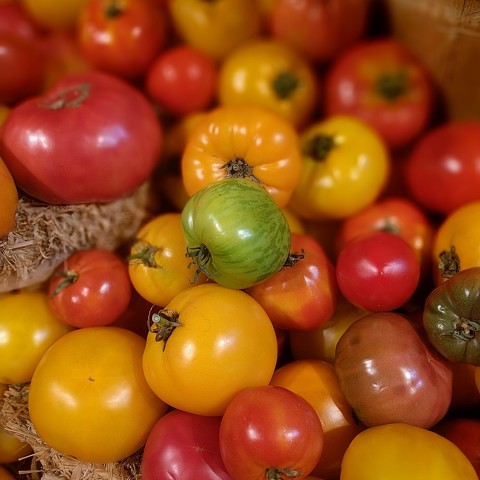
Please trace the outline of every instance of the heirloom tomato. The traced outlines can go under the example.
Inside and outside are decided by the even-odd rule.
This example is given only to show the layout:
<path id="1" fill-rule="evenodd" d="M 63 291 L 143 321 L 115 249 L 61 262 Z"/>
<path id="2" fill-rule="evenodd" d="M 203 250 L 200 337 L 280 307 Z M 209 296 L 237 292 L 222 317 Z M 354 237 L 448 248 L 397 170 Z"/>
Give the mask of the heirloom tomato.
<path id="1" fill-rule="evenodd" d="M 403 423 L 393 423 L 366 429 L 355 437 L 347 449 L 342 464 L 342 468 L 339 480 L 401 480 L 407 479 L 424 480 L 478 480 L 475 470 L 467 457 L 453 442 L 430 430 L 416 426 Z"/>
<path id="2" fill-rule="evenodd" d="M 218 90 L 218 97 L 220 104 L 227 106 L 251 104 L 266 107 L 282 116 L 297 128 L 302 127 L 310 120 L 316 104 L 318 93 L 318 84 L 315 71 L 310 63 L 295 50 L 285 43 L 268 38 L 249 42 L 239 47 L 229 54 L 223 61 L 219 71 Z"/>
<path id="3" fill-rule="evenodd" d="M 439 353 L 450 361 L 474 364 L 480 366 L 480 266 L 465 269 L 459 272 L 432 290 L 425 301 L 423 312 L 423 325 L 429 340 Z"/>
<path id="4" fill-rule="evenodd" d="M 206 53 L 218 63 L 233 50 L 245 42 L 260 35 L 261 26 L 261 14 L 258 0 L 226 0 L 216 1 L 192 0 L 170 0 L 167 5 L 173 28 L 178 37 L 186 43 Z"/>
<path id="5" fill-rule="evenodd" d="M 312 123 L 300 136 L 300 146 L 303 157 L 301 177 L 297 183 L 289 205 L 292 210 L 300 216 L 310 220 L 343 219 L 356 213 L 375 201 L 386 185 L 391 167 L 389 153 L 383 141 L 373 129 L 362 121 L 351 116 L 335 116 Z"/>
<path id="6" fill-rule="evenodd" d="M 480 216 L 480 201 L 467 203 L 458 208 L 442 219 L 435 232 L 433 241 L 432 252 L 433 277 L 436 286 L 450 278 L 458 272 L 464 269 L 480 266 L 480 224 L 477 220 Z"/>
<path id="7" fill-rule="evenodd" d="M 14 229 L 16 221 L 16 213 L 18 201 L 18 193 L 16 185 L 10 172 L 0 156 L 0 203 L 2 206 L 2 212 L 0 215 L 0 238 L 6 235 Z"/>
<path id="8" fill-rule="evenodd" d="M 18 187 L 33 197 L 47 203 L 57 204 L 113 201 L 131 192 L 147 180 L 157 165 L 163 141 L 163 132 L 155 111 L 142 93 L 127 82 L 110 74 L 92 71 L 65 76 L 40 97 L 32 97 L 13 108 L 3 125 L 0 140 L 0 153 Z"/>
<path id="9" fill-rule="evenodd" d="M 280 207 L 285 207 L 300 177 L 302 161 L 297 132 L 290 122 L 265 107 L 249 105 L 228 106 L 220 106 L 207 113 L 199 122 L 188 138 L 181 161 L 181 171 L 186 190 L 190 196 L 211 183 L 227 178 L 246 178 L 264 186 Z"/>
<path id="10" fill-rule="evenodd" d="M 407 303 L 415 292 L 419 284 L 420 276 L 420 262 L 410 244 L 403 238 L 395 234 L 379 231 L 371 231 L 371 232 L 355 237 L 343 247 L 338 256 L 335 269 L 338 286 L 343 295 L 353 304 L 362 309 L 370 311 L 385 311 L 398 309 Z"/>
<path id="11" fill-rule="evenodd" d="M 159 53 L 149 67 L 145 77 L 145 88 L 150 97 L 163 109 L 171 115 L 178 117 L 192 114 L 207 109 L 214 101 L 217 89 L 217 66 L 213 60 L 202 51 L 188 45 L 180 44 L 171 47 Z"/>
<path id="12" fill-rule="evenodd" d="M 204 283 L 206 279 L 205 274 L 200 274 L 195 278 L 195 270 L 189 267 L 190 261 L 185 254 L 185 238 L 183 232 L 180 213 L 174 212 L 165 212 L 154 217 L 141 227 L 135 236 L 128 259 L 128 269 L 131 281 L 135 289 L 140 295 L 151 303 L 160 306 L 164 306 L 171 301 L 177 293 L 193 285 L 194 279 L 196 284 Z"/>
<path id="13" fill-rule="evenodd" d="M 119 318 L 126 310 L 130 302 L 132 289 L 127 266 L 122 257 L 116 253 L 107 250 L 94 248 L 75 252 L 56 268 L 48 282 L 49 306 L 57 317 L 66 323 L 75 327 L 98 326 L 109 325 Z"/>
<path id="14" fill-rule="evenodd" d="M 452 394 L 452 371 L 450 365 L 428 342 L 421 327 L 400 314 L 392 312 L 378 312 L 366 315 L 352 323 L 343 334 L 337 343 L 334 366 L 342 391 L 359 420 L 367 427 L 389 423 L 400 422 L 427 428 L 431 427 L 445 416 L 449 408 Z"/>
<path id="15" fill-rule="evenodd" d="M 411 150 L 404 167 L 406 185 L 412 197 L 428 211 L 441 215 L 447 215 L 465 204 L 476 201 L 480 201 L 480 122 L 452 121 L 442 124 L 426 132 L 416 143 Z"/>
<path id="16" fill-rule="evenodd" d="M 325 112 L 327 116 L 339 115 L 353 115 L 363 120 L 380 134 L 389 147 L 396 149 L 407 146 L 426 130 L 431 119 L 434 103 L 434 90 L 432 82 L 422 64 L 402 43 L 391 37 L 364 40 L 358 42 L 338 56 L 328 69 L 325 80 Z"/>
<path id="17" fill-rule="evenodd" d="M 201 415 L 214 416 L 222 415 L 229 402 L 240 390 L 252 386 L 268 384 L 276 365 L 278 349 L 276 336 L 272 323 L 261 306 L 245 292 L 220 286 L 214 283 L 207 283 L 188 288 L 177 294 L 164 309 L 153 310 L 149 318 L 149 331 L 143 359 L 143 366 L 146 379 L 151 387 L 159 397 L 174 408 Z"/>
<path id="18" fill-rule="evenodd" d="M 164 9 L 150 0 L 86 0 L 78 16 L 76 28 L 77 42 L 83 55 L 94 67 L 131 80 L 139 79 L 144 75 L 157 55 L 163 48 L 167 41 L 167 20 Z"/>
<path id="19" fill-rule="evenodd" d="M 318 63 L 326 63 L 334 59 L 346 48 L 360 39 L 366 30 L 371 0 L 335 0 L 326 2 L 321 0 L 277 0 L 272 2 L 267 14 L 268 30 L 271 36 L 292 46 L 310 61 Z"/>
<path id="20" fill-rule="evenodd" d="M 30 381 L 39 361 L 48 348 L 73 328 L 56 317 L 49 307 L 47 294 L 42 291 L 23 291 L 8 292 L 0 298 L 0 351 L 0 383 L 9 384 L 25 383 Z"/>
<path id="21" fill-rule="evenodd" d="M 211 184 L 194 194 L 188 201 L 180 215 L 186 243 L 186 254 L 191 260 L 198 273 L 203 273 L 209 278 L 226 287 L 244 289 L 252 286 L 266 279 L 282 268 L 290 253 L 291 233 L 288 223 L 281 209 L 277 206 L 272 197 L 259 183 L 245 179 L 227 179 Z"/>
<path id="22" fill-rule="evenodd" d="M 337 479 L 340 472 L 341 463 L 345 450 L 356 435 L 365 428 L 357 420 L 340 387 L 333 365 L 325 361 L 313 359 L 306 359 L 287 363 L 276 369 L 272 377 L 271 384 L 288 389 L 299 395 L 309 402 L 313 407 L 320 419 L 324 436 L 324 445 L 321 458 L 311 473 L 326 479 Z"/>
<path id="23" fill-rule="evenodd" d="M 233 480 L 225 467 L 220 453 L 219 440 L 219 433 L 221 417 L 198 415 L 183 411 L 174 409 L 160 418 L 149 434 L 142 454 L 141 467 L 142 480 Z"/>
<path id="24" fill-rule="evenodd" d="M 43 356 L 36 369 L 29 386 L 28 409 L 30 418 L 38 435 L 51 447 L 66 455 L 72 455 L 81 462 L 108 463 L 119 461 L 135 453 L 143 447 L 150 431 L 161 416 L 167 412 L 167 406 L 150 389 L 144 377 L 142 367 L 142 356 L 146 340 L 125 328 L 109 327 L 87 327 L 70 332 L 57 341 Z"/>
<path id="25" fill-rule="evenodd" d="M 337 252 L 341 251 L 347 242 L 358 236 L 372 232 L 379 231 L 387 232 L 399 235 L 413 248 L 420 262 L 422 275 L 431 272 L 431 253 L 434 231 L 433 223 L 423 210 L 414 202 L 406 198 L 397 196 L 395 197 L 385 197 L 376 201 L 361 211 L 345 219 L 340 226 L 336 241 Z"/>
<path id="26" fill-rule="evenodd" d="M 312 472 L 322 454 L 324 442 L 322 426 L 319 417 L 310 403 L 299 395 L 283 387 L 271 385 L 246 388 L 237 394 L 229 403 L 221 420 L 219 435 L 220 450 L 225 466 L 233 478 L 240 480 L 274 480 L 292 477 L 300 479 Z"/>
<path id="27" fill-rule="evenodd" d="M 325 324 L 332 316 L 336 306 L 338 289 L 333 265 L 326 255 L 322 247 L 313 237 L 306 235 L 292 234 L 290 253 L 283 268 L 265 280 L 246 290 L 265 310 L 273 324 L 277 328 L 288 330 L 311 330 Z"/>

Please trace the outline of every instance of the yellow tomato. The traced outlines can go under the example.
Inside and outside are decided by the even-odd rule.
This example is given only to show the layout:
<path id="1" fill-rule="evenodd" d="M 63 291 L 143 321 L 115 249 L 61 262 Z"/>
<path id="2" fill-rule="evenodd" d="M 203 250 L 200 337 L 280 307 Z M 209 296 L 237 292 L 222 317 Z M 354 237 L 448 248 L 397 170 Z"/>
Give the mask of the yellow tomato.
<path id="1" fill-rule="evenodd" d="M 180 213 L 173 212 L 159 214 L 142 227 L 138 233 L 130 251 L 128 267 L 130 278 L 135 289 L 141 296 L 151 303 L 160 306 L 165 306 L 172 300 L 175 295 L 194 284 L 204 283 L 207 277 L 203 274 L 195 275 L 196 268 L 190 268 L 190 259 L 186 257 L 185 239 L 181 223 Z"/>
<path id="2" fill-rule="evenodd" d="M 9 293 L 0 298 L 0 383 L 9 384 L 29 382 L 40 360 L 49 347 L 73 328 L 60 320 L 54 315 L 48 304 L 48 298 L 46 293 L 42 291 L 21 291 Z"/>
<path id="3" fill-rule="evenodd" d="M 304 160 L 302 174 L 289 204 L 293 211 L 304 218 L 312 220 L 343 219 L 358 212 L 376 200 L 388 182 L 391 166 L 389 153 L 384 142 L 374 130 L 359 119 L 349 116 L 338 115 L 313 123 L 300 136 L 301 148 Z"/>
<path id="4" fill-rule="evenodd" d="M 214 1 L 196 0 L 170 0 L 167 4 L 174 29 L 182 40 L 204 52 L 215 60 L 221 60 L 232 50 L 246 41 L 255 37 L 260 34 L 261 26 L 261 12 L 257 0 L 218 0 Z"/>
<path id="5" fill-rule="evenodd" d="M 224 60 L 219 71 L 218 88 L 218 96 L 220 103 L 227 106 L 248 104 L 264 106 L 271 109 L 289 121 L 297 128 L 302 127 L 309 121 L 316 106 L 318 93 L 317 88 L 318 83 L 312 65 L 305 60 L 298 52 L 288 45 L 280 41 L 271 39 L 261 39 L 244 44 L 229 54 Z"/>
<path id="6" fill-rule="evenodd" d="M 447 215 L 437 229 L 434 235 L 432 255 L 433 275 L 435 284 L 438 285 L 445 281 L 459 271 L 467 268 L 480 266 L 480 224 L 478 220 L 480 217 L 480 201 L 465 204 Z"/>
<path id="7" fill-rule="evenodd" d="M 283 207 L 287 204 L 300 177 L 302 161 L 297 131 L 290 123 L 279 115 L 264 107 L 249 105 L 239 105 L 237 106 L 220 106 L 212 110 L 201 119 L 189 137 L 182 156 L 181 169 L 184 186 L 189 195 L 192 195 L 207 185 L 225 178 L 248 178 L 263 185 L 272 196 L 279 207 Z"/>
<path id="8" fill-rule="evenodd" d="M 324 434 L 324 447 L 321 458 L 311 474 L 329 479 L 338 477 L 343 456 L 348 446 L 355 436 L 365 428 L 361 426 L 354 416 L 353 411 L 344 396 L 332 364 L 321 360 L 305 359 L 290 362 L 277 369 L 272 376 L 271 384 L 287 388 L 305 399 L 313 406 L 321 421 Z"/>
<path id="9" fill-rule="evenodd" d="M 163 401 L 175 408 L 201 415 L 222 415 L 227 405 L 236 394 L 245 388 L 269 383 L 276 365 L 278 352 L 276 335 L 272 323 L 263 309 L 255 300 L 243 291 L 224 287 L 213 283 L 206 283 L 182 291 L 162 310 L 152 313 L 143 362 L 145 376 L 150 386 Z"/>
<path id="10" fill-rule="evenodd" d="M 353 440 L 347 449 L 343 459 L 340 480 L 474 480 L 478 480 L 475 470 L 469 460 L 454 443 L 434 432 L 417 426 L 399 423 L 393 423 L 369 428 L 358 434 Z"/>
<path id="11" fill-rule="evenodd" d="M 18 192 L 13 178 L 7 167 L 0 157 L 0 203 L 1 207 L 0 216 L 0 238 L 14 230 L 16 218 L 16 211 L 18 203 Z"/>
<path id="12" fill-rule="evenodd" d="M 287 208 L 283 208 L 282 211 L 289 225 L 290 229 L 292 233 L 304 234 L 306 232 L 306 228 L 301 219 Z"/>

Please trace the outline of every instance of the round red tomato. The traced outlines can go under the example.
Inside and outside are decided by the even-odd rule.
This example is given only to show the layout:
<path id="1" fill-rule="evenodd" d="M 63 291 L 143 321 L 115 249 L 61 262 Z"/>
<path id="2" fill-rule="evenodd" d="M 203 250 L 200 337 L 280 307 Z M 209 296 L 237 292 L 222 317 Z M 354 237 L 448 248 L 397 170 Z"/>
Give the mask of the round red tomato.
<path id="1" fill-rule="evenodd" d="M 333 315 L 337 301 L 338 290 L 334 267 L 321 246 L 313 237 L 305 234 L 296 234 L 292 232 L 290 254 L 284 267 L 272 276 L 257 285 L 246 290 L 265 310 L 273 324 L 277 328 L 288 330 L 311 330 L 325 324 Z"/>
<path id="2" fill-rule="evenodd" d="M 153 62 L 147 72 L 145 88 L 150 97 L 169 113 L 176 116 L 182 116 L 206 109 L 213 101 L 216 92 L 217 78 L 217 67 L 212 58 L 202 51 L 188 45 L 180 44 L 160 53 Z"/>
<path id="3" fill-rule="evenodd" d="M 414 199 L 427 210 L 436 214 L 445 215 L 470 202 L 480 200 L 480 122 L 474 121 L 452 121 L 443 124 L 427 132 L 414 146 L 405 164 L 405 179 L 407 188 Z"/>
<path id="4" fill-rule="evenodd" d="M 148 436 L 142 455 L 141 472 L 143 480 L 233 480 L 226 470 L 220 453 L 219 442 L 219 433 L 221 417 L 198 415 L 179 410 L 172 410 L 158 420 Z"/>
<path id="5" fill-rule="evenodd" d="M 283 387 L 270 385 L 244 389 L 232 399 L 222 417 L 219 434 L 220 450 L 225 466 L 233 478 L 245 480 L 278 479 L 288 477 L 301 478 L 312 472 L 319 460 L 323 450 L 324 441 L 322 425 L 318 415 L 310 403 L 299 395 Z"/>
<path id="6" fill-rule="evenodd" d="M 341 292 L 349 302 L 358 307 L 373 312 L 394 310 L 401 307 L 411 298 L 418 286 L 420 277 L 420 262 L 413 249 L 402 237 L 391 233 L 381 232 L 372 232 L 354 238 L 343 247 L 338 256 L 336 267 L 336 275 L 339 288 Z"/>
<path id="7" fill-rule="evenodd" d="M 367 39 L 357 43 L 338 57 L 328 70 L 325 81 L 325 110 L 327 115 L 350 114 L 360 118 L 377 130 L 390 147 L 397 148 L 407 145 L 426 129 L 431 117 L 434 101 L 434 92 L 432 84 L 422 65 L 400 42 L 392 38 Z"/>
<path id="8" fill-rule="evenodd" d="M 90 249 L 75 253 L 65 260 L 56 270 L 50 278 L 48 287 L 49 299 L 49 304 L 56 316 L 66 323 L 76 327 L 104 326 L 113 323 L 126 311 L 130 301 L 132 289 L 127 264 L 116 253 L 100 249 Z"/>
<path id="9" fill-rule="evenodd" d="M 155 111 L 141 92 L 126 82 L 109 74 L 91 71 L 66 76 L 40 97 L 33 97 L 13 108 L 3 125 L 0 140 L 0 154 L 19 187 L 31 196 L 47 203 L 57 204 L 68 203 L 105 202 L 114 200 L 131 192 L 147 180 L 158 163 L 163 141 L 163 131 Z"/>

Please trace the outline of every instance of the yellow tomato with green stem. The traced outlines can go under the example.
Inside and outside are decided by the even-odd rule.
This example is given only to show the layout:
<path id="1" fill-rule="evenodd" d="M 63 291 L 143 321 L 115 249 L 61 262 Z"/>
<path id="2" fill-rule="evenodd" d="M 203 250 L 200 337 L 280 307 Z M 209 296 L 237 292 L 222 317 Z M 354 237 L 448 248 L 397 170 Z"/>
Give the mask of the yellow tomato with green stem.
<path id="1" fill-rule="evenodd" d="M 391 162 L 389 152 L 384 142 L 374 129 L 359 119 L 345 115 L 338 115 L 314 122 L 300 134 L 301 149 L 303 156 L 302 173 L 289 204 L 290 208 L 299 215 L 309 220 L 344 219 L 358 212 L 375 201 L 387 185 L 391 169 Z"/>
<path id="2" fill-rule="evenodd" d="M 281 116 L 265 107 L 250 105 L 239 105 L 235 106 L 220 106 L 205 114 L 188 137 L 181 161 L 181 170 L 184 186 L 190 196 L 212 183 L 227 178 L 247 178 L 262 185 L 272 196 L 279 207 L 286 206 L 300 178 L 302 162 L 298 133 L 291 123 Z"/>
<path id="3" fill-rule="evenodd" d="M 264 106 L 271 109 L 285 118 L 298 128 L 305 126 L 311 118 L 317 103 L 319 81 L 317 79 L 313 66 L 292 47 L 282 41 L 266 38 L 246 43 L 233 51 L 225 58 L 219 70 L 218 87 L 218 96 L 220 104 L 228 106 L 247 104 Z"/>

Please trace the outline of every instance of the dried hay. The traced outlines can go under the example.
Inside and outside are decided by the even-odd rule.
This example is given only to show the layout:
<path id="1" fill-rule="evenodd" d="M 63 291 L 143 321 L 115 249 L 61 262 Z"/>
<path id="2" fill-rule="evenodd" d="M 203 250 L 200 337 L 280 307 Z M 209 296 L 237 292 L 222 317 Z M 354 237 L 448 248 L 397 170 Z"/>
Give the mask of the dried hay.
<path id="1" fill-rule="evenodd" d="M 19 471 L 19 475 L 26 479 L 36 480 L 40 479 L 47 480 L 141 480 L 140 470 L 141 452 L 118 462 L 107 464 L 97 464 L 81 462 L 72 457 L 64 455 L 47 445 L 38 435 L 29 418 L 28 411 L 28 394 L 29 384 L 10 385 L 4 395 L 0 411 L 0 423 L 6 431 L 20 440 L 31 445 L 33 452 L 29 457 L 21 460 L 22 465 L 31 465 Z"/>
<path id="2" fill-rule="evenodd" d="M 149 182 L 147 182 L 128 196 L 105 204 L 55 205 L 45 204 L 21 193 L 16 214 L 16 225 L 14 231 L 0 239 L 0 292 L 6 292 L 16 289 L 25 288 L 42 283 L 52 274 L 56 266 L 76 251 L 93 247 L 115 250 L 134 235 L 147 215 L 150 201 L 150 193 Z"/>

